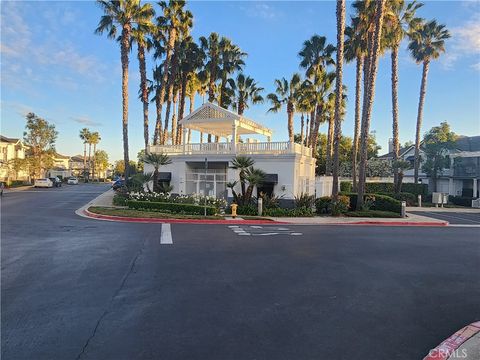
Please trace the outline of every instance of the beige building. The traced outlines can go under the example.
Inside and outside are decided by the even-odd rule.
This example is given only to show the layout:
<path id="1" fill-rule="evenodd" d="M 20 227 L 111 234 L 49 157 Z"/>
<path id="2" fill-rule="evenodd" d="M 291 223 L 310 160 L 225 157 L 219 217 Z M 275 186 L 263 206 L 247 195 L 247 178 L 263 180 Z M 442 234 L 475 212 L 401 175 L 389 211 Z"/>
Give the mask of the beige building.
<path id="1" fill-rule="evenodd" d="M 0 181 L 10 182 L 13 181 L 26 181 L 29 177 L 27 172 L 23 170 L 18 169 L 17 164 L 19 163 L 15 160 L 21 160 L 25 159 L 25 152 L 26 148 L 21 139 L 15 138 L 10 138 L 0 135 Z"/>

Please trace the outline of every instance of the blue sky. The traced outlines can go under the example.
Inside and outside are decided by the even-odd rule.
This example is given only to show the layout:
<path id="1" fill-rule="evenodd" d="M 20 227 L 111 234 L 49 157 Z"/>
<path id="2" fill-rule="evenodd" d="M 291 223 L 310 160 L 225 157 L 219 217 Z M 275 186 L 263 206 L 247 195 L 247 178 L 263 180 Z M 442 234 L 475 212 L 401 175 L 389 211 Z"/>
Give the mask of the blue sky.
<path id="1" fill-rule="evenodd" d="M 63 154 L 72 155 L 81 153 L 83 146 L 77 135 L 83 126 L 98 131 L 103 137 L 99 147 L 108 151 L 111 161 L 122 158 L 121 107 L 121 69 L 118 44 L 104 37 L 93 34 L 102 12 L 94 2 L 80 1 L 19 2 L 1 1 L 1 134 L 10 137 L 21 137 L 25 126 L 25 113 L 32 111 L 55 124 L 59 133 L 56 150 Z M 253 2 L 195 1 L 187 5 L 194 15 L 193 37 L 197 38 L 215 31 L 230 38 L 249 54 L 244 72 L 252 76 L 269 92 L 274 91 L 273 80 L 300 71 L 298 53 L 303 41 L 315 34 L 326 36 L 329 42 L 335 43 L 335 1 L 292 2 L 288 1 Z M 431 65 L 428 82 L 423 131 L 443 121 L 448 121 L 456 133 L 464 135 L 480 135 L 480 22 L 480 2 L 427 1 L 417 14 L 428 19 L 434 18 L 447 25 L 453 36 L 447 43 L 447 53 Z M 421 67 L 412 61 L 404 45 L 400 54 L 399 93 L 401 141 L 413 140 L 421 75 Z M 375 131 L 379 144 L 386 150 L 391 131 L 390 60 L 388 52 L 380 61 L 371 130 Z M 133 159 L 142 147 L 143 140 L 141 104 L 137 97 L 139 83 L 138 64 L 133 51 L 130 64 L 130 98 L 129 121 L 130 153 Z M 286 113 L 267 114 L 268 103 L 251 107 L 245 114 L 274 130 L 273 140 L 287 140 Z M 342 131 L 351 137 L 353 129 L 354 64 L 347 64 L 345 71 L 344 81 L 349 90 L 349 103 Z M 150 121 L 153 129 L 154 109 L 152 104 Z M 299 131 L 299 117 L 296 118 L 296 130 Z M 347 16 L 352 12 L 347 1 Z M 196 105 L 201 104 L 201 99 L 197 98 Z M 150 61 L 147 70 L 154 66 Z"/>

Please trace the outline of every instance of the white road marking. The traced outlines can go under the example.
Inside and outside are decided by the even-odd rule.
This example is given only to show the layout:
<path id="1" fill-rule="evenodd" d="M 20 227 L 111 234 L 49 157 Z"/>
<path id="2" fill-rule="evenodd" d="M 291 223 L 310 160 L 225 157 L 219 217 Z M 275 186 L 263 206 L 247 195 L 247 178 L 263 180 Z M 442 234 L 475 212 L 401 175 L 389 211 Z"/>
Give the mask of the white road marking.
<path id="1" fill-rule="evenodd" d="M 250 235 L 252 234 L 245 232 L 241 232 L 243 233 L 236 233 L 239 235 Z"/>
<path id="2" fill-rule="evenodd" d="M 268 236 L 273 235 L 277 235 L 280 233 L 259 233 L 261 234 L 257 234 L 255 235 L 262 236 Z"/>
<path id="3" fill-rule="evenodd" d="M 276 230 L 286 231 L 290 230 L 288 228 L 284 228 L 278 227 L 280 228 L 276 228 Z"/>
<path id="4" fill-rule="evenodd" d="M 227 227 L 231 228 L 239 228 L 239 226 L 237 225 L 231 225 Z"/>
<path id="5" fill-rule="evenodd" d="M 249 226 L 252 228 L 258 229 L 262 229 L 264 227 L 260 226 Z"/>
<path id="6" fill-rule="evenodd" d="M 300 235 L 304 235 L 301 233 L 292 233 L 289 235 L 299 236 Z"/>
<path id="7" fill-rule="evenodd" d="M 160 243 L 163 244 L 167 245 L 169 244 L 173 244 L 171 232 L 171 228 L 170 224 L 164 223 L 166 224 L 162 224 L 161 232 L 161 236 Z"/>

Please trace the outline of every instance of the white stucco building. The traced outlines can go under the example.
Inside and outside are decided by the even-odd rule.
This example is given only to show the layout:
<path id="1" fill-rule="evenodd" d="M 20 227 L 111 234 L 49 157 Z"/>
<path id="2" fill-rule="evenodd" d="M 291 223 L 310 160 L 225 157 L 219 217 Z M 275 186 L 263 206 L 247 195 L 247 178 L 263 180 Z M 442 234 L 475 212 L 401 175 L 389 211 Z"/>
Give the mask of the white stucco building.
<path id="1" fill-rule="evenodd" d="M 179 145 L 149 145 L 149 152 L 168 154 L 172 161 L 170 165 L 162 166 L 159 181 L 169 183 L 173 188 L 172 193 L 181 194 L 206 194 L 220 198 L 232 199 L 231 190 L 227 188 L 226 184 L 239 179 L 238 171 L 231 168 L 231 161 L 235 156 L 240 155 L 251 157 L 255 162 L 254 167 L 263 170 L 267 175 L 264 182 L 259 188 L 254 190 L 255 197 L 261 191 L 279 196 L 286 201 L 292 201 L 294 197 L 302 193 L 314 194 L 315 188 L 315 160 L 312 156 L 312 150 L 300 144 L 285 142 L 271 142 L 271 130 L 254 121 L 211 103 L 206 103 L 199 108 L 178 122 L 183 128 L 183 139 L 187 139 L 188 130 L 199 131 L 205 134 L 210 134 L 221 137 L 219 143 L 189 143 L 185 141 Z M 259 135 L 264 136 L 266 141 L 262 142 L 251 139 L 238 143 L 238 136 Z M 152 167 L 145 163 L 145 172 L 153 171 Z M 237 185 L 239 191 L 241 185 Z"/>

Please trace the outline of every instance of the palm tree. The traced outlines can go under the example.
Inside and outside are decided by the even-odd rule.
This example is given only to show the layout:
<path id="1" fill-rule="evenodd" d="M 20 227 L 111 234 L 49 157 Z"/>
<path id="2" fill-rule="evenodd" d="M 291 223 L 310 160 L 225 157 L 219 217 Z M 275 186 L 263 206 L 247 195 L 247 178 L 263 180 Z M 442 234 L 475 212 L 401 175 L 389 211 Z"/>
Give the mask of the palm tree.
<path id="1" fill-rule="evenodd" d="M 400 144 L 399 141 L 399 125 L 398 94 L 398 54 L 401 43 L 406 34 L 412 31 L 417 27 L 420 22 L 420 18 L 415 18 L 415 11 L 423 5 L 414 1 L 407 5 L 404 0 L 388 1 L 389 8 L 385 18 L 385 38 L 388 46 L 391 50 L 391 75 L 392 97 L 392 114 L 393 164 L 394 184 L 395 192 L 399 192 L 399 170 L 396 165 L 399 159 Z"/>
<path id="2" fill-rule="evenodd" d="M 143 161 L 147 164 L 151 165 L 154 169 L 153 174 L 153 192 L 159 192 L 160 188 L 158 182 L 159 168 L 162 166 L 167 165 L 172 163 L 171 159 L 166 154 L 160 153 L 146 153 L 143 157 Z"/>
<path id="3" fill-rule="evenodd" d="M 244 198 L 244 204 L 249 204 L 251 200 L 254 187 L 262 184 L 264 180 L 266 175 L 265 172 L 259 169 L 255 169 L 252 166 L 245 170 L 245 179 L 247 183 L 248 181 L 248 185 Z"/>
<path id="4" fill-rule="evenodd" d="M 170 0 L 168 4 L 164 1 L 160 1 L 159 4 L 164 14 L 157 19 L 158 27 L 167 29 L 165 56 L 165 60 L 163 64 L 162 76 L 159 96 L 160 100 L 160 123 L 163 104 L 165 97 L 168 78 L 171 73 L 171 61 L 178 35 L 182 28 L 187 27 L 191 27 L 192 17 L 193 17 L 190 11 L 184 9 L 186 4 L 185 0 Z M 164 143 L 166 140 L 166 135 L 168 135 L 168 128 L 165 123 L 164 131 L 162 135 L 159 131 L 160 126 L 157 124 L 154 139 L 154 144 L 157 144 L 161 137 Z"/>
<path id="5" fill-rule="evenodd" d="M 146 69 L 146 64 L 145 53 L 150 50 L 152 46 L 152 42 L 149 35 L 154 35 L 156 29 L 151 21 L 154 15 L 153 11 L 151 16 L 143 22 L 136 25 L 132 30 L 132 41 L 137 42 L 137 57 L 139 62 L 140 82 L 140 88 L 141 100 L 143 105 L 144 129 L 144 147 L 146 152 L 147 150 L 149 139 L 149 130 L 148 107 L 149 100 L 148 91 Z"/>
<path id="6" fill-rule="evenodd" d="M 153 143 L 156 144 L 155 138 L 155 134 L 158 133 L 163 134 L 161 113 L 162 109 L 160 96 L 161 88 L 161 80 L 163 76 L 162 73 L 162 66 L 155 66 L 152 71 L 153 79 L 150 83 L 148 90 L 149 94 L 154 94 L 150 102 L 155 102 L 156 108 L 156 118 L 154 136 Z"/>
<path id="7" fill-rule="evenodd" d="M 335 129 L 334 133 L 333 170 L 333 176 L 332 197 L 336 203 L 338 196 L 339 157 L 339 145 L 341 137 L 341 119 L 342 111 L 341 107 L 343 92 L 343 86 L 342 82 L 343 78 L 344 44 L 345 18 L 345 0 L 337 0 L 336 16 L 337 18 L 337 41 L 336 78 L 335 101 L 335 120 L 334 125 Z"/>
<path id="8" fill-rule="evenodd" d="M 242 198 L 245 199 L 246 191 L 245 185 L 246 177 L 246 173 L 247 169 L 253 166 L 254 162 L 252 158 L 244 156 L 236 156 L 236 157 L 232 159 L 232 166 L 230 166 L 234 169 L 240 170 L 239 173 L 240 182 L 242 194 Z"/>
<path id="9" fill-rule="evenodd" d="M 288 126 L 288 134 L 290 143 L 294 143 L 294 124 L 293 119 L 297 102 L 300 92 L 299 90 L 301 86 L 301 76 L 296 72 L 292 77 L 290 81 L 284 78 L 275 80 L 275 84 L 276 88 L 275 93 L 267 94 L 267 99 L 272 103 L 272 107 L 267 111 L 277 113 L 283 106 L 285 104 L 287 108 Z"/>
<path id="10" fill-rule="evenodd" d="M 257 82 L 253 78 L 246 76 L 242 73 L 239 73 L 235 79 L 228 79 L 228 83 L 232 91 L 233 95 L 232 104 L 233 108 L 239 115 L 243 115 L 244 110 L 248 108 L 250 102 L 253 104 L 263 103 L 264 99 L 260 93 L 265 89 L 258 86 Z"/>
<path id="11" fill-rule="evenodd" d="M 368 157 L 368 144 L 370 124 L 371 115 L 375 91 L 375 84 L 379 58 L 381 48 L 382 32 L 384 14 L 385 0 L 378 0 L 375 4 L 374 30 L 372 37 L 373 41 L 372 46 L 368 48 L 371 53 L 367 54 L 368 59 L 368 79 L 366 79 L 366 84 L 368 85 L 364 90 L 364 95 L 362 112 L 361 135 L 360 157 L 359 170 L 359 178 L 357 204 L 357 209 L 361 209 L 363 205 L 363 197 L 365 192 L 366 172 L 366 168 Z"/>
<path id="12" fill-rule="evenodd" d="M 308 146 L 308 140 L 309 114 L 315 110 L 315 105 L 316 95 L 315 90 L 312 83 L 307 79 L 303 81 L 299 90 L 299 94 L 297 104 L 297 109 L 301 114 L 301 122 L 300 143 L 303 145 Z M 306 115 L 306 129 L 305 126 L 305 113 Z"/>
<path id="13" fill-rule="evenodd" d="M 117 27 L 121 29 L 121 33 L 118 39 L 120 43 L 121 53 L 122 75 L 122 98 L 123 112 L 122 116 L 123 138 L 124 163 L 129 164 L 128 126 L 128 78 L 129 56 L 130 44 L 133 27 L 148 24 L 154 12 L 151 4 L 140 4 L 140 0 L 126 0 L 122 1 L 106 0 L 97 0 L 98 3 L 104 12 L 104 14 L 101 18 L 95 33 L 100 34 L 107 32 L 108 37 L 114 39 L 117 37 Z M 125 177 L 128 178 L 129 167 L 126 165 L 125 173 Z"/>
<path id="14" fill-rule="evenodd" d="M 228 96 L 227 85 L 229 76 L 236 71 L 241 71 L 245 64 L 243 59 L 247 54 L 241 51 L 241 50 L 238 46 L 233 44 L 229 38 L 222 37 L 219 43 L 219 63 L 220 69 L 219 73 L 220 81 L 220 89 L 219 100 L 218 102 L 221 107 L 227 108 L 230 104 L 230 97 Z"/>
<path id="15" fill-rule="evenodd" d="M 418 183 L 418 175 L 420 162 L 419 153 L 421 130 L 424 103 L 425 99 L 428 71 L 431 60 L 437 59 L 441 53 L 445 52 L 445 40 L 450 38 L 450 34 L 445 25 L 439 24 L 434 20 L 425 23 L 419 24 L 417 28 L 409 34 L 410 40 L 408 47 L 414 60 L 419 64 L 423 64 L 422 78 L 421 83 L 419 101 L 417 118 L 415 147 L 414 174 L 415 183 Z"/>
<path id="16" fill-rule="evenodd" d="M 90 136 L 90 132 L 88 128 L 83 128 L 80 132 L 79 136 L 82 141 L 83 141 L 84 147 L 83 166 L 83 173 L 84 181 L 86 181 L 86 176 L 85 178 L 86 170 L 86 147 Z"/>
<path id="17" fill-rule="evenodd" d="M 96 179 L 95 178 L 95 164 L 96 158 L 95 160 L 96 151 L 96 147 L 99 142 L 100 142 L 101 138 L 99 133 L 97 132 L 92 132 L 89 138 L 89 145 L 93 145 L 93 160 L 94 161 L 90 162 L 92 170 L 92 180 Z M 90 159 L 90 149 L 89 151 L 89 161 Z"/>
<path id="18" fill-rule="evenodd" d="M 346 36 L 344 57 L 346 62 L 356 60 L 356 71 L 355 94 L 354 137 L 352 147 L 352 174 L 353 192 L 357 192 L 357 165 L 361 115 L 361 86 L 364 58 L 366 51 L 366 44 L 365 35 L 361 30 L 359 23 L 359 17 L 355 18 L 352 18 L 352 25 L 345 28 L 345 34 Z"/>

